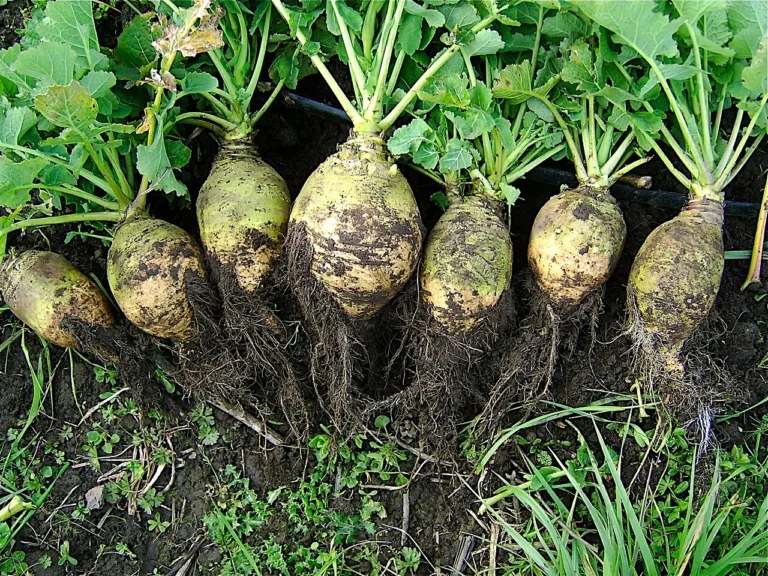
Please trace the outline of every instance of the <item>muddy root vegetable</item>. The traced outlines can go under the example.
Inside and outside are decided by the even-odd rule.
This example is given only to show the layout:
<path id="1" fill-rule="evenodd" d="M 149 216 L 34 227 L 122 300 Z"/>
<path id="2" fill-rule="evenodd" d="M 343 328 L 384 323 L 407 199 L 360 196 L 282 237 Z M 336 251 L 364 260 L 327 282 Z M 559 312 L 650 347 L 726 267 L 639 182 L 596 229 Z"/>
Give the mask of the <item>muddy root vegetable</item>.
<path id="1" fill-rule="evenodd" d="M 455 200 L 429 234 L 425 247 L 420 277 L 423 298 L 435 320 L 452 335 L 459 336 L 471 330 L 486 319 L 486 315 L 498 304 L 504 293 L 510 289 L 513 254 L 509 233 L 498 212 L 501 206 L 478 195 Z"/>
<path id="2" fill-rule="evenodd" d="M 588 294 L 600 289 L 615 269 L 622 251 L 626 235 L 626 226 L 620 209 L 607 190 L 593 190 L 586 187 L 563 192 L 550 199 L 539 212 L 532 227 L 528 251 L 529 265 L 538 286 L 557 307 L 562 308 L 577 306 L 584 301 Z"/>
<path id="3" fill-rule="evenodd" d="M 30 250 L 8 260 L 0 271 L 0 288 L 6 303 L 14 314 L 41 336 L 52 343 L 65 348 L 80 348 L 82 336 L 76 331 L 90 327 L 109 329 L 114 327 L 115 322 L 111 306 L 97 285 L 64 257 L 51 252 Z"/>
<path id="4" fill-rule="evenodd" d="M 699 200 L 690 202 L 678 216 L 655 229 L 640 248 L 631 269 L 628 288 L 628 307 L 631 323 L 630 332 L 646 364 L 651 363 L 672 378 L 682 380 L 684 371 L 680 355 L 681 349 L 711 311 L 718 291 L 724 267 L 722 231 L 723 219 L 723 205 L 717 201 Z"/>
<path id="5" fill-rule="evenodd" d="M 296 201 L 291 215 L 290 226 L 292 230 L 305 229 L 308 247 L 312 252 L 311 273 L 349 317 L 361 320 L 369 319 L 393 298 L 405 285 L 417 266 L 423 237 L 421 219 L 412 190 L 405 178 L 387 154 L 382 139 L 370 136 L 357 136 L 344 144 L 338 152 L 330 157 L 309 177 Z"/>
<path id="6" fill-rule="evenodd" d="M 180 228 L 161 220 L 148 218 L 135 218 L 124 223 L 117 230 L 108 255 L 107 275 L 110 287 L 117 303 L 127 318 L 140 329 L 154 336 L 182 342 L 192 340 L 196 335 L 193 312 L 187 285 L 189 274 L 203 279 L 205 275 L 202 252 L 194 238 Z"/>
<path id="7" fill-rule="evenodd" d="M 259 288 L 279 257 L 290 214 L 291 200 L 285 182 L 275 170 L 259 158 L 248 141 L 226 143 L 217 155 L 208 178 L 201 188 L 197 203 L 197 213 L 201 240 L 209 259 L 216 268 L 231 270 L 241 290 L 252 294 Z"/>

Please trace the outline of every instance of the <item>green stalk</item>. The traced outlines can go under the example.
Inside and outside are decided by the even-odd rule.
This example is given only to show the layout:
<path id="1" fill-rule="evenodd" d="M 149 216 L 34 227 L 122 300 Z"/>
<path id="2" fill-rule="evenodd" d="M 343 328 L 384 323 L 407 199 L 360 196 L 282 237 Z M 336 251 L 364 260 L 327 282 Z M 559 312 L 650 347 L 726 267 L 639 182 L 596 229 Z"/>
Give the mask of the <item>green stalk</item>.
<path id="1" fill-rule="evenodd" d="M 185 122 L 189 119 L 197 119 L 218 125 L 227 131 L 236 129 L 238 125 L 211 114 L 203 112 L 189 112 L 187 113 L 181 114 L 176 118 L 175 123 L 181 123 Z"/>
<path id="2" fill-rule="evenodd" d="M 400 115 L 409 105 L 426 83 L 456 52 L 460 47 L 455 44 L 450 47 L 437 59 L 430 66 L 414 84 L 409 90 L 404 97 L 393 109 L 379 124 L 379 131 L 385 131 L 391 127 Z M 471 32 L 475 34 L 489 25 L 496 20 L 497 16 L 492 14 L 481 21 L 472 28 Z"/>
<path id="3" fill-rule="evenodd" d="M 761 143 L 766 134 L 762 133 L 755 137 L 753 142 L 744 154 L 739 162 L 731 172 L 724 184 L 722 188 L 726 188 L 748 162 Z"/>
<path id="4" fill-rule="evenodd" d="M 490 172 L 492 178 L 494 162 L 490 139 L 487 133 L 482 135 L 481 140 L 485 165 Z M 477 83 L 476 75 L 469 57 L 463 47 L 461 47 L 460 52 L 465 64 L 470 84 L 470 87 L 475 87 Z"/>
<path id="5" fill-rule="evenodd" d="M 651 157 L 643 157 L 622 167 L 622 168 L 613 173 L 608 179 L 608 186 L 611 187 L 620 179 L 626 174 L 628 174 L 633 169 L 645 164 L 650 161 Z"/>
<path id="6" fill-rule="evenodd" d="M 768 102 L 768 92 L 762 98 L 759 108 L 753 116 L 738 145 L 733 155 L 715 183 L 714 187 L 719 193 L 724 187 L 726 182 L 730 177 L 736 163 L 742 153 L 747 142 L 751 136 L 758 119 L 761 115 L 763 110 Z"/>
<path id="7" fill-rule="evenodd" d="M 539 15 L 536 27 L 536 32 L 533 50 L 531 60 L 531 78 L 534 79 L 536 70 L 541 39 L 541 30 L 543 22 L 544 12 L 544 5 L 539 5 Z M 517 116 L 514 123 L 517 129 L 513 131 L 513 136 L 516 140 L 517 133 L 522 122 L 526 107 L 521 105 L 518 109 Z"/>
<path id="8" fill-rule="evenodd" d="M 373 98 L 369 106 L 365 111 L 365 115 L 366 119 L 375 122 L 380 118 L 383 112 L 382 105 L 382 98 L 387 80 L 392 54 L 395 46 L 399 26 L 405 6 L 405 2 L 400 2 L 397 7 L 384 50 L 382 64 L 378 71 L 378 76 Z"/>
<path id="9" fill-rule="evenodd" d="M 9 503 L 4 506 L 0 511 L 0 523 L 6 522 L 14 516 L 26 510 L 32 510 L 36 508 L 33 504 L 25 502 L 22 498 L 15 494 L 11 499 Z"/>
<path id="10" fill-rule="evenodd" d="M 316 55 L 311 55 L 310 60 L 323 77 L 326 82 L 353 123 L 353 125 L 364 123 L 364 119 L 347 97 L 330 72 L 320 58 Z M 272 3 L 287 23 L 289 20 L 289 13 L 282 1 L 283 0 L 272 0 Z M 297 29 L 296 36 L 297 40 L 304 46 L 308 40 L 301 30 Z"/>
<path id="11" fill-rule="evenodd" d="M 507 175 L 507 182 L 513 182 L 523 177 L 534 168 L 555 155 L 565 149 L 565 144 L 562 143 L 550 149 L 541 155 L 538 151 L 535 152 L 536 157 L 527 162 L 523 162 L 521 166 Z"/>
<path id="12" fill-rule="evenodd" d="M 761 283 L 761 269 L 763 249 L 765 233 L 766 220 L 768 216 L 768 177 L 765 184 L 753 246 L 747 278 L 741 287 L 742 291 L 751 285 Z"/>
<path id="13" fill-rule="evenodd" d="M 611 152 L 611 147 L 613 143 L 613 138 L 615 127 L 610 123 L 606 128 L 601 137 L 598 147 L 598 164 L 602 166 L 609 160 Z"/>
<path id="14" fill-rule="evenodd" d="M 16 222 L 7 227 L 0 230 L 0 237 L 4 236 L 12 232 L 32 227 L 38 227 L 81 222 L 90 222 L 94 221 L 109 222 L 119 222 L 123 217 L 121 213 L 117 212 L 92 212 L 88 213 L 80 213 L 49 217 L 37 218 Z"/>
<path id="15" fill-rule="evenodd" d="M 238 88 L 227 68 L 222 61 L 221 49 L 218 49 L 208 52 L 208 54 L 222 79 L 227 90 L 234 100 L 236 99 L 238 94 Z M 172 64 L 172 58 L 170 58 Z"/>
<path id="16" fill-rule="evenodd" d="M 391 96 L 393 93 L 403 65 L 405 60 L 406 54 L 405 50 L 400 50 L 394 66 L 390 75 L 390 78 L 387 86 L 386 93 L 387 96 Z"/>
<path id="17" fill-rule="evenodd" d="M 248 52 L 249 46 L 248 27 L 242 14 L 239 7 L 237 13 L 239 31 L 240 33 L 240 46 L 237 52 L 236 62 L 234 65 L 234 81 L 236 85 L 241 86 L 244 84 L 245 73 L 245 69 L 248 63 Z"/>
<path id="18" fill-rule="evenodd" d="M 704 73 L 698 43 L 696 36 L 695 31 L 688 22 L 686 25 L 688 29 L 698 71 L 696 76 L 698 87 L 699 121 L 701 134 L 702 134 L 704 158 L 710 172 L 714 169 L 715 160 L 711 137 L 710 126 L 711 119 L 709 109 L 709 100 L 704 81 Z"/>
<path id="19" fill-rule="evenodd" d="M 226 106 L 211 93 L 207 92 L 201 92 L 199 95 L 201 96 L 209 102 L 210 102 L 214 109 L 219 113 L 227 117 L 233 116 L 234 114 L 231 108 Z M 236 105 L 232 107 L 233 109 Z"/>
<path id="20" fill-rule="evenodd" d="M 284 85 L 284 81 L 280 80 L 276 86 L 268 99 L 264 104 L 252 117 L 250 121 L 251 128 L 256 125 L 256 124 L 266 112 L 272 104 L 279 94 Z"/>
<path id="21" fill-rule="evenodd" d="M 649 134 L 645 134 L 654 150 L 670 172 L 686 189 L 690 190 L 692 185 L 692 181 L 676 168 L 655 140 Z"/>
<path id="22" fill-rule="evenodd" d="M 718 178 L 722 174 L 733 153 L 737 140 L 741 130 L 741 127 L 745 113 L 743 109 L 738 109 L 737 114 L 732 129 L 731 134 L 727 143 L 726 148 L 715 170 L 715 174 Z"/>
<path id="23" fill-rule="evenodd" d="M 247 96 L 244 101 L 244 107 L 246 111 L 248 110 L 260 78 L 267 50 L 268 44 L 269 32 L 271 24 L 272 5 L 270 4 L 266 11 L 265 17 L 264 28 L 262 33 L 261 42 L 257 59 L 253 72 L 246 91 Z"/>
<path id="24" fill-rule="evenodd" d="M 68 168 L 72 166 L 66 161 L 59 158 L 27 147 L 9 144 L 0 142 L 0 148 L 3 148 L 45 159 L 54 164 Z M 87 180 L 110 195 L 114 197 L 113 190 L 104 179 L 85 169 L 80 169 L 78 173 Z"/>
<path id="25" fill-rule="evenodd" d="M 335 13 L 343 41 L 347 52 L 352 79 L 356 83 L 361 96 L 363 109 L 367 109 L 371 100 L 366 87 L 365 76 L 360 65 L 355 49 L 354 44 L 346 24 L 342 18 L 337 4 L 337 0 L 331 0 L 331 5 Z M 404 1 L 402 5 L 404 8 Z"/>
<path id="26" fill-rule="evenodd" d="M 601 176 L 608 176 L 613 173 L 620 164 L 622 159 L 634 140 L 634 135 L 631 131 L 621 143 L 616 150 L 603 166 L 600 171 Z"/>
<path id="27" fill-rule="evenodd" d="M 103 159 L 97 152 L 90 141 L 82 134 L 84 147 L 96 165 L 102 175 L 112 190 L 114 196 L 123 208 L 127 207 L 131 201 L 123 192 L 119 185 L 115 180 L 108 166 L 105 164 Z"/>
<path id="28" fill-rule="evenodd" d="M 372 51 L 375 31 L 376 17 L 383 3 L 380 2 L 371 1 L 367 9 L 366 14 L 364 19 L 362 32 L 363 48 L 363 55 L 366 60 L 370 61 L 372 58 Z"/>
<path id="29" fill-rule="evenodd" d="M 106 153 L 111 165 L 117 176 L 119 184 L 124 195 L 131 201 L 133 197 L 133 191 L 129 184 L 123 171 L 117 151 L 113 149 L 107 148 Z"/>
<path id="30" fill-rule="evenodd" d="M 61 193 L 80 198 L 98 205 L 105 209 L 117 212 L 121 209 L 119 203 L 107 200 L 78 189 L 62 186 L 51 186 L 39 184 L 30 184 L 32 185 L 19 186 L 11 188 L 7 192 L 11 193 L 19 191 L 38 189 Z"/>

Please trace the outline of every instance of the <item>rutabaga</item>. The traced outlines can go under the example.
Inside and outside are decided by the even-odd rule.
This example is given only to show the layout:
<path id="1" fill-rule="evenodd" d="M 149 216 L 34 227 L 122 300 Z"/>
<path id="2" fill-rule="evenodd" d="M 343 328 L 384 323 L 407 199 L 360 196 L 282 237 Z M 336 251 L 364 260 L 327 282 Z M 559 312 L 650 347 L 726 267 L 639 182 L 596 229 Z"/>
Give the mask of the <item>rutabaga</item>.
<path id="1" fill-rule="evenodd" d="M 619 12 L 614 3 L 603 0 L 576 0 L 583 13 L 610 31 L 611 40 L 626 47 L 619 53 L 606 44 L 606 53 L 611 55 L 643 105 L 627 106 L 626 115 L 641 144 L 656 153 L 674 176 L 689 190 L 689 201 L 677 217 L 654 230 L 639 250 L 630 274 L 628 290 L 629 326 L 648 385 L 657 387 L 672 411 L 687 418 L 699 414 L 708 427 L 711 401 L 724 390 L 703 374 L 686 377 L 681 350 L 713 308 L 724 266 L 722 233 L 724 190 L 746 164 L 765 135 L 768 92 L 768 2 L 696 2 L 673 0 L 667 11 L 654 11 L 654 3 L 630 2 Z M 732 106 L 736 109 L 734 122 L 729 135 L 723 125 L 724 111 Z M 678 159 L 680 168 L 672 163 L 668 150 Z"/>
<path id="2" fill-rule="evenodd" d="M 354 367 L 352 349 L 358 339 L 353 322 L 371 320 L 406 284 L 417 267 L 424 232 L 411 187 L 388 155 L 383 135 L 414 100 L 418 91 L 459 51 L 460 45 L 455 39 L 460 23 L 445 37 L 449 44 L 432 60 L 420 50 L 447 21 L 442 11 L 416 3 L 391 0 L 349 6 L 342 0 L 328 0 L 325 12 L 310 2 L 297 7 L 282 0 L 272 1 L 354 124 L 350 139 L 308 178 L 291 213 L 287 240 L 289 280 L 312 332 L 315 375 L 321 377 L 329 389 L 327 408 L 340 425 L 359 417 L 349 406 L 352 396 L 351 384 Z M 323 62 L 321 26 L 337 38 L 339 57 L 348 64 L 355 98 L 348 98 Z M 501 37 L 483 29 L 497 17 L 496 13 L 481 15 L 467 3 L 468 25 L 463 38 L 485 44 L 487 33 L 500 44 Z M 413 56 L 417 53 L 430 64 L 414 78 L 403 79 L 406 60 L 414 64 Z M 429 30 L 422 47 L 421 29 Z M 408 69 L 422 70 L 417 64 Z"/>

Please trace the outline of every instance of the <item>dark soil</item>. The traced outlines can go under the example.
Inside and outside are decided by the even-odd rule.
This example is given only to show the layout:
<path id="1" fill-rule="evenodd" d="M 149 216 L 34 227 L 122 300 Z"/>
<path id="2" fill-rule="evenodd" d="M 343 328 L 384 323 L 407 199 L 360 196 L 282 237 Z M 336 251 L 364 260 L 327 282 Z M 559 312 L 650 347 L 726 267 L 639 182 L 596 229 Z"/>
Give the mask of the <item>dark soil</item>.
<path id="1" fill-rule="evenodd" d="M 98 484 L 99 475 L 83 458 L 85 435 L 98 413 L 78 428 L 82 412 L 99 403 L 111 386 L 97 382 L 92 369 L 75 355 L 71 368 L 68 352 L 53 347 L 50 360 L 58 369 L 43 404 L 45 415 L 37 418 L 33 430 L 63 450 L 73 466 L 61 477 L 45 503 L 18 538 L 17 548 L 26 551 L 31 564 L 44 552 L 58 558 L 54 548 L 66 540 L 79 564 L 68 573 L 89 574 L 151 574 L 154 568 L 164 574 L 204 531 L 201 521 L 211 500 L 208 488 L 214 481 L 214 471 L 230 463 L 243 471 L 260 494 L 292 482 L 307 472 L 306 452 L 284 447 L 266 449 L 262 438 L 216 411 L 216 427 L 224 440 L 203 452 L 198 445 L 196 426 L 174 433 L 175 475 L 166 495 L 162 518 L 176 520 L 162 536 L 149 532 L 145 513 L 130 516 L 123 510 L 106 505 L 79 521 L 71 520 L 71 512 L 87 491 Z M 577 407 L 613 392 L 628 393 L 630 377 L 627 340 L 615 337 L 624 318 L 625 287 L 633 257 L 650 231 L 675 215 L 671 211 L 637 204 L 621 203 L 628 229 L 626 248 L 617 269 L 607 286 L 596 346 L 592 347 L 587 330 L 572 355 L 560 359 L 550 394 L 560 403 Z M 417 544 L 432 564 L 449 574 L 464 535 L 482 533 L 469 511 L 477 510 L 477 499 L 455 475 L 440 475 L 438 467 L 429 463 L 407 491 L 411 510 L 406 545 Z M 758 301 L 753 293 L 738 290 L 748 268 L 745 261 L 728 261 L 716 307 L 723 333 L 710 340 L 710 352 L 720 360 L 749 393 L 750 404 L 767 397 L 768 385 L 758 364 L 768 350 L 768 300 Z M 278 102 L 261 123 L 256 143 L 263 157 L 286 179 L 294 199 L 308 175 L 347 138 L 348 128 Z M 0 358 L 1 403 L 0 438 L 11 428 L 17 428 L 29 410 L 31 391 L 29 370 L 21 346 L 13 345 Z M 94 240 L 63 243 L 65 229 L 14 237 L 11 244 L 55 249 L 85 271 L 105 280 L 105 248 Z M 522 182 L 523 199 L 513 213 L 512 229 L 516 276 L 525 269 L 528 236 L 535 214 L 555 189 Z M 730 199 L 759 202 L 768 155 L 758 155 L 728 191 Z M 401 527 L 404 491 L 383 491 L 380 495 L 389 513 L 375 538 L 400 548 Z M 217 145 L 204 134 L 194 141 L 195 155 L 186 174 L 194 188 L 206 176 Z M 30 1 L 11 0 L 0 9 L 0 47 L 14 39 L 11 30 L 21 26 Z M 725 225 L 725 249 L 751 248 L 754 221 L 727 217 Z M 758 410 L 716 427 L 716 438 L 724 445 L 740 442 Z M 431 228 L 439 214 L 428 198 L 435 189 L 409 172 L 427 226 Z M 154 212 L 195 233 L 194 211 L 180 211 L 157 200 Z M 513 446 L 500 452 L 493 468 L 502 474 L 513 474 L 520 469 L 521 457 Z M 655 188 L 683 192 L 656 162 L 643 171 L 653 175 Z M 169 416 L 182 428 L 190 425 L 189 406 L 180 400 L 173 403 Z M 125 543 L 137 555 L 137 561 L 112 553 L 99 556 L 99 546 Z M 542 439 L 573 439 L 573 432 L 551 425 L 534 431 Z M 307 78 L 298 91 L 316 97 L 324 95 L 318 78 Z M 123 450 L 129 446 L 130 433 L 148 425 L 146 413 L 143 424 L 126 417 Z M 41 350 L 36 337 L 28 332 L 26 340 L 33 363 Z M 8 338 L 17 322 L 4 312 L 2 338 Z M 200 561 L 216 562 L 217 551 L 203 547 Z M 74 437 L 62 441 L 58 432 L 67 423 L 73 425 Z M 54 564 L 36 574 L 64 574 L 65 569 Z M 162 488 L 171 481 L 167 469 L 156 484 Z M 525 318 L 529 310 L 522 299 L 517 319 Z M 420 574 L 436 573 L 425 563 Z M 110 463 L 104 462 L 102 472 L 108 471 Z M 470 487 L 478 481 L 468 477 Z"/>

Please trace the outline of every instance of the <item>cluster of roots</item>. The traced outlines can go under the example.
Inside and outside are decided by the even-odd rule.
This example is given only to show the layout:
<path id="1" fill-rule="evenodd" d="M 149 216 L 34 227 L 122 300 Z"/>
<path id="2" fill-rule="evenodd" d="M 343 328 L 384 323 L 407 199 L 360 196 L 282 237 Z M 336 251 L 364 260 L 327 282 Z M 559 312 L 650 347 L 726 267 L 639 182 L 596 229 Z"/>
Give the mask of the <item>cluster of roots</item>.
<path id="1" fill-rule="evenodd" d="M 303 223 L 290 228 L 284 247 L 284 273 L 279 274 L 286 283 L 301 309 L 304 327 L 311 343 L 309 354 L 309 370 L 311 380 L 321 407 L 330 417 L 341 432 L 347 434 L 365 429 L 363 406 L 369 401 L 365 391 L 386 385 L 385 368 L 387 363 L 383 360 L 393 346 L 394 339 L 390 324 L 380 316 L 371 320 L 353 320 L 345 313 L 322 284 L 314 276 L 311 269 L 313 250 Z M 370 351 L 378 351 L 373 357 Z"/>
<path id="2" fill-rule="evenodd" d="M 534 407 L 537 401 L 547 396 L 553 380 L 559 356 L 573 354 L 585 326 L 590 329 L 590 352 L 595 341 L 598 319 L 603 309 L 603 286 L 591 293 L 578 306 L 562 307 L 551 301 L 528 274 L 523 280 L 528 297 L 529 316 L 521 324 L 505 349 L 499 366 L 499 376 L 490 390 L 488 399 L 481 413 L 475 421 L 474 433 L 478 438 L 488 440 L 498 429 L 503 419 L 515 405 Z"/>
<path id="3" fill-rule="evenodd" d="M 627 313 L 623 334 L 631 339 L 632 345 L 630 349 L 632 370 L 643 387 L 644 392 L 660 400 L 662 410 L 669 416 L 671 421 L 680 422 L 698 436 L 704 449 L 712 442 L 712 425 L 721 405 L 730 401 L 740 402 L 746 400 L 747 391 L 737 383 L 722 362 L 712 357 L 707 350 L 709 343 L 721 337 L 726 331 L 724 324 L 714 311 L 709 316 L 682 345 L 672 346 L 657 333 L 650 330 L 645 326 L 631 290 L 627 299 Z"/>
<path id="4" fill-rule="evenodd" d="M 494 381 L 497 376 L 495 353 L 498 346 L 507 339 L 515 320 L 515 300 L 512 288 L 507 290 L 499 301 L 473 329 L 459 337 L 447 332 L 434 318 L 427 305 L 422 302 L 415 285 L 399 298 L 388 320 L 398 326 L 402 339 L 387 372 L 400 380 L 399 389 L 381 398 L 371 399 L 365 408 L 366 419 L 384 414 L 390 417 L 396 427 L 416 429 L 422 451 L 444 457 L 454 456 L 457 447 L 458 424 L 474 414 L 487 398 L 485 383 Z"/>
<path id="5" fill-rule="evenodd" d="M 186 391 L 196 398 L 217 404 L 223 402 L 256 413 L 264 420 L 272 418 L 278 410 L 282 412 L 294 435 L 300 439 L 308 433 L 308 415 L 300 383 L 286 352 L 287 341 L 284 327 L 267 303 L 266 294 L 248 294 L 240 288 L 232 272 L 211 263 L 212 277 L 218 292 L 201 276 L 189 273 L 185 280 L 194 318 L 195 338 L 189 342 L 174 346 L 179 368 L 175 376 L 182 384 Z"/>

